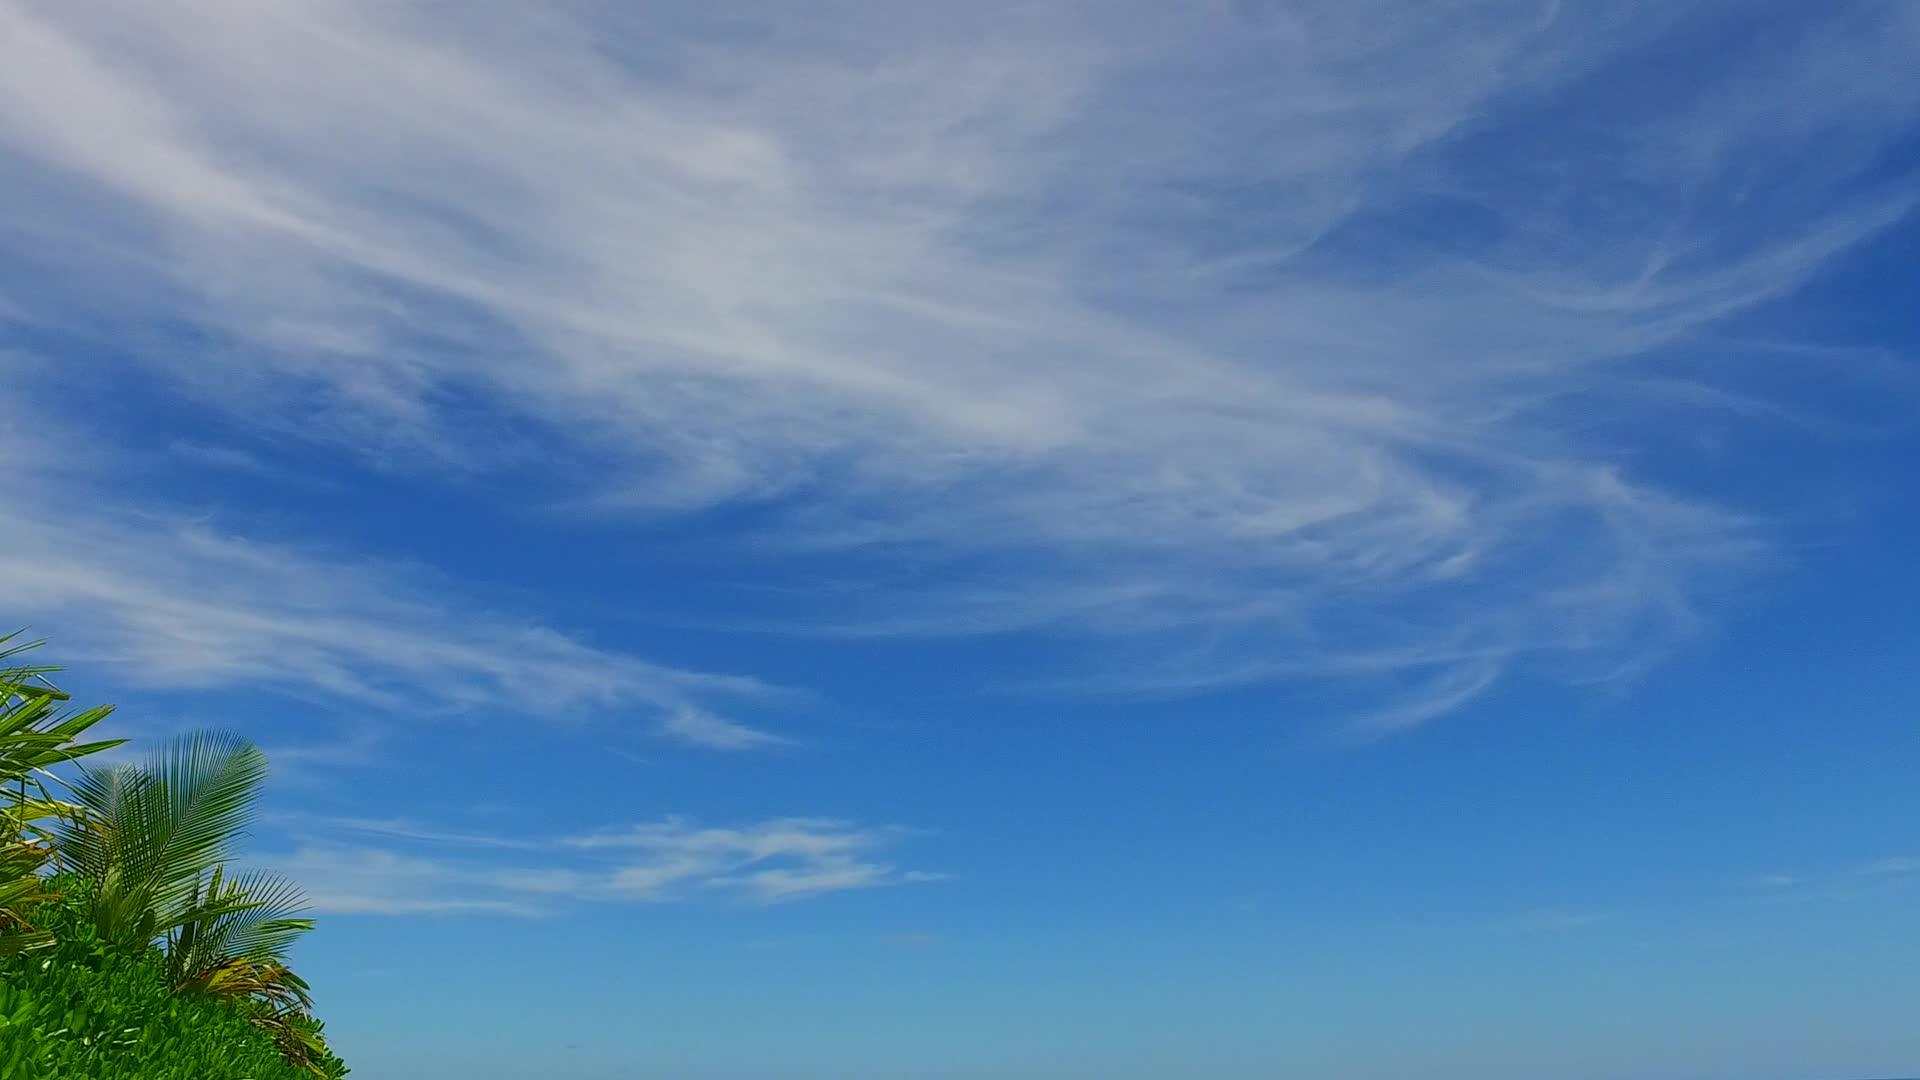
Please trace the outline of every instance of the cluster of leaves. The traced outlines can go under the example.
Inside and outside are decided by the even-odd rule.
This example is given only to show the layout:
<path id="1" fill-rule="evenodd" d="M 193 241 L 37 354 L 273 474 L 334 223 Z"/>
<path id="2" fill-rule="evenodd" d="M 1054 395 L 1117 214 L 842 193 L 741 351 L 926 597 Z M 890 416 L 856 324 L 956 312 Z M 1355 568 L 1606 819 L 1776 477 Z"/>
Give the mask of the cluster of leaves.
<path id="1" fill-rule="evenodd" d="M 51 769 L 119 743 L 78 741 L 109 709 L 63 712 L 66 696 L 45 679 L 55 669 L 11 664 L 22 648 L 0 636 L 0 937 L 0 1080 L 18 1076 L 142 1080 L 187 1077 L 275 1080 L 284 1075 L 333 1080 L 346 1072 L 313 1019 L 307 985 L 285 965 L 289 946 L 313 924 L 299 915 L 304 902 L 294 885 L 268 874 L 229 874 L 226 867 L 266 775 L 266 757 L 245 739 L 208 732 L 178 739 L 144 764 L 82 769 L 62 784 Z M 252 1062 L 263 1051 L 273 1069 Z"/>
<path id="2" fill-rule="evenodd" d="M 0 1080 L 311 1080 L 316 1076 L 334 1080 L 346 1075 L 346 1067 L 325 1048 L 318 1022 L 303 1016 L 297 1023 L 316 1049 L 302 1065 L 290 1062 L 275 1038 L 257 1023 L 271 1011 L 264 1003 L 228 1000 L 201 993 L 183 993 L 168 978 L 164 953 L 155 947 L 132 953 L 100 938 L 89 920 L 84 882 L 57 878 L 48 888 L 67 895 L 33 904 L 28 912 L 37 927 L 55 935 L 56 945 L 19 954 L 0 965 Z"/>
<path id="3" fill-rule="evenodd" d="M 116 741 L 81 743 L 77 739 L 112 710 L 106 706 L 73 713 L 59 712 L 69 698 L 45 679 L 54 667 L 15 665 L 12 661 L 33 644 L 12 645 L 13 635 L 0 636 L 0 784 L 7 788 L 0 814 L 0 960 L 26 950 L 51 946 L 53 939 L 46 931 L 33 928 L 22 909 L 41 897 L 42 872 L 54 854 L 53 840 L 44 823 L 71 816 L 74 806 L 50 797 L 46 784 L 49 768 L 120 744 Z"/>

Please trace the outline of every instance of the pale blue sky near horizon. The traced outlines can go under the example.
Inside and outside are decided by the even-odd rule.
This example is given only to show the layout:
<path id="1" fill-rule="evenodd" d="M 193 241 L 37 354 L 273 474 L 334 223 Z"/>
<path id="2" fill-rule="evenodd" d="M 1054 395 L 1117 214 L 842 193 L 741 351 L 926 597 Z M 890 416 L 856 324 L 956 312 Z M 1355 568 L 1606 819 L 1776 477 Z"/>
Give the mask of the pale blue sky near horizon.
<path id="1" fill-rule="evenodd" d="M 11 483 L 0 620 L 32 627 L 81 699 L 117 701 L 114 729 L 144 745 L 197 725 L 235 729 L 267 747 L 276 771 L 248 856 L 302 882 L 320 925 L 296 957 L 339 1049 L 362 1080 L 1194 1078 L 1821 1080 L 1920 1074 L 1920 483 L 1920 5 L 1645 3 L 796 4 L 0 2 L 0 454 Z"/>

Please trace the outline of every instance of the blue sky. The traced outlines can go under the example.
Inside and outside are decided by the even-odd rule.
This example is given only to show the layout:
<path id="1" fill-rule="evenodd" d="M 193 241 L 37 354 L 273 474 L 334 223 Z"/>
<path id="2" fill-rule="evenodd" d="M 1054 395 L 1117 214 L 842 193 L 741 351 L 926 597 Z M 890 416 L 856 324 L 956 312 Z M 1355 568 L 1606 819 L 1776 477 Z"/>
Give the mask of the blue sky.
<path id="1" fill-rule="evenodd" d="M 1791 1079 L 1920 1073 L 1920 754 L 1919 489 L 1920 21 L 1912 4 L 796 4 L 0 3 L 0 458 L 12 483 L 0 555 L 7 618 L 51 639 L 81 697 L 120 702 L 119 732 L 148 742 L 196 725 L 236 728 L 270 749 L 277 774 L 251 857 L 301 879 L 322 922 L 298 959 L 356 1076 L 422 1078 L 1370 1077 Z"/>

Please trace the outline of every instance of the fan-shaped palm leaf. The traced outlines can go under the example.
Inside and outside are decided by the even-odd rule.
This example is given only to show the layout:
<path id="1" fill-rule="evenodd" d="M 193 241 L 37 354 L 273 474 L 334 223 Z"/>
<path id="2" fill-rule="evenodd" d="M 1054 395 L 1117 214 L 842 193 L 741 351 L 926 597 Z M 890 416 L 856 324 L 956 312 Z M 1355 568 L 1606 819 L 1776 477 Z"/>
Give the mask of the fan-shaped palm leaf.
<path id="1" fill-rule="evenodd" d="M 294 883 L 269 873 L 253 872 L 228 878 L 221 868 L 214 869 L 204 889 L 167 938 L 168 976 L 182 986 L 205 982 L 208 973 L 234 963 L 261 966 L 282 965 L 294 940 L 312 928 L 312 921 L 302 917 L 306 900 Z"/>
<path id="2" fill-rule="evenodd" d="M 250 821 L 253 801 L 266 774 L 266 757 L 248 741 L 228 734 L 197 732 L 172 741 L 142 767 L 124 765 L 85 771 L 71 786 L 83 814 L 60 829 L 57 840 L 63 862 L 89 883 L 96 925 L 104 938 L 125 943 L 148 942 L 167 934 L 198 915 L 201 886 L 207 875 L 231 854 L 232 847 Z"/>

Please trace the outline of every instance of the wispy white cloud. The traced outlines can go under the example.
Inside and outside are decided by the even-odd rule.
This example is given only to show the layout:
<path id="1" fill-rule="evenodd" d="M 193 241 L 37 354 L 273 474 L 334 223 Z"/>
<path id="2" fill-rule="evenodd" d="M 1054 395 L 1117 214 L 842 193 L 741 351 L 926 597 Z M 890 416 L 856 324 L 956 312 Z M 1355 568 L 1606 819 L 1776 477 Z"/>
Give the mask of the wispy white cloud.
<path id="1" fill-rule="evenodd" d="M 1149 3 L 1094 15 L 1076 5 L 742 7 L 721 26 L 702 8 L 668 4 L 631 19 L 563 4 L 519 9 L 352 3 L 0 5 L 11 48 L 0 78 L 0 141 L 29 197 L 0 209 L 8 316 L 45 332 L 165 317 L 211 347 L 150 346 L 135 360 L 236 424 L 421 470 L 536 478 L 557 500 L 617 516 L 774 499 L 780 550 L 860 553 L 846 603 L 768 618 L 789 631 L 934 633 L 1045 629 L 1095 635 L 1116 684 L 1180 688 L 1259 679 L 1330 678 L 1410 687 L 1377 705 L 1378 727 L 1409 727 L 1471 699 L 1516 664 L 1545 664 L 1585 679 L 1631 672 L 1697 629 L 1702 592 L 1765 540 L 1748 515 L 1659 485 L 1635 466 L 1675 415 L 1703 424 L 1764 422 L 1764 411 L 1712 392 L 1739 378 L 1738 358 L 1673 357 L 1670 348 L 1733 313 L 1783 295 L 1911 209 L 1912 177 L 1875 174 L 1920 111 L 1911 7 L 1872 4 L 1778 20 L 1766 46 L 1690 55 L 1686 84 L 1645 86 L 1664 52 L 1752 17 L 1738 6 L 1630 4 L 1589 11 L 1515 0 L 1458 11 L 1362 3 L 1236 4 L 1197 14 Z M 504 687 L 500 661 L 525 649 L 562 667 L 582 693 L 655 699 L 694 742 L 766 745 L 733 724 L 684 720 L 674 675 L 549 634 L 462 630 L 444 651 L 404 642 L 464 693 Z M 315 679 L 348 667 L 341 652 L 269 618 Z M 1591 430 L 1639 423 L 1627 445 Z"/>
<path id="2" fill-rule="evenodd" d="M 274 462 L 251 450 L 232 445 L 183 439 L 175 439 L 167 448 L 168 454 L 176 460 L 207 469 L 250 477 L 277 485 L 295 488 L 324 488 L 328 486 L 325 482 L 302 473 L 281 463 Z"/>
<path id="3" fill-rule="evenodd" d="M 1351 720 L 1345 727 L 1348 737 L 1362 740 L 1383 737 L 1409 729 L 1453 710 L 1478 696 L 1496 681 L 1501 673 L 1500 664 L 1490 661 L 1475 662 L 1466 657 L 1441 667 L 1438 675 L 1426 680 L 1414 690 L 1403 692 L 1393 703 Z"/>
<path id="4" fill-rule="evenodd" d="M 1752 884 L 1768 899 L 1792 902 L 1821 901 L 1852 901 L 1884 891 L 1904 888 L 1920 878 L 1920 857 L 1905 855 L 1887 855 L 1849 866 L 1789 873 L 1775 871 L 1755 877 Z"/>
<path id="5" fill-rule="evenodd" d="M 397 914 L 460 912 L 533 915 L 567 903 L 652 903 L 710 896 L 768 905 L 832 893 L 945 880 L 942 874 L 897 868 L 879 855 L 909 834 L 900 828 L 865 828 L 837 820 L 807 818 L 777 819 L 740 827 L 703 827 L 678 818 L 566 838 L 501 836 L 424 826 L 404 820 L 302 816 L 278 818 L 271 822 L 297 841 L 291 851 L 262 860 L 304 884 L 315 910 L 346 913 Z"/>
<path id="6" fill-rule="evenodd" d="M 545 716 L 658 715 L 661 723 L 705 703 L 776 702 L 790 694 L 746 676 L 685 670 L 587 644 L 533 621 L 504 614 L 425 570 L 375 564 L 288 545 L 247 541 L 200 522 L 97 513 L 80 504 L 31 503 L 29 490 L 18 503 L 48 512 L 18 514 L 0 542 L 0 575 L 9 580 L 8 615 L 58 639 L 63 661 L 107 661 L 122 678 L 161 687 L 206 687 L 241 683 L 322 692 L 373 705 L 438 711 L 500 706 Z M 371 736 L 359 733 L 328 744 L 281 748 L 275 758 L 286 765 L 355 759 L 365 754 Z M 741 733 L 732 749 L 747 748 Z"/>
<path id="7" fill-rule="evenodd" d="M 332 815 L 290 814 L 282 812 L 265 816 L 264 823 L 303 835 L 347 836 L 403 841 L 436 847 L 465 847 L 503 849 L 536 850 L 546 845 L 540 838 L 516 837 L 430 827 L 402 818 L 378 818 Z"/>
<path id="8" fill-rule="evenodd" d="M 723 751 L 740 751 L 764 749 L 792 744 L 792 740 L 727 719 L 695 706 L 685 705 L 670 711 L 663 721 L 660 730 L 665 735 L 694 746 Z"/>
<path id="9" fill-rule="evenodd" d="M 113 463 L 99 443 L 60 419 L 59 402 L 21 393 L 22 415 L 47 414 L 30 425 L 0 419 L 0 465 L 10 473 L 13 522 L 0 536 L 0 574 L 10 580 L 6 616 L 57 642 L 62 663 L 105 663 L 124 681 L 155 687 L 269 686 L 427 714 L 501 707 L 547 717 L 638 719 L 632 726 L 694 746 L 739 751 L 786 744 L 787 740 L 729 719 L 719 711 L 739 705 L 793 703 L 801 694 L 745 675 L 690 670 L 589 644 L 501 606 L 424 566 L 359 558 L 319 544 L 255 540 L 222 528 L 210 516 L 191 517 L 114 484 Z M 374 754 L 388 730 L 363 723 L 330 739 L 268 746 L 279 775 L 301 778 L 311 769 L 361 765 Z"/>
<path id="10" fill-rule="evenodd" d="M 1857 876 L 1868 878 L 1902 878 L 1920 875 L 1920 857 L 1900 855 L 1884 857 L 1858 869 Z"/>
<path id="11" fill-rule="evenodd" d="M 290 853 L 265 859 L 266 865 L 300 883 L 311 911 L 318 913 L 382 915 L 481 914 L 536 918 L 547 910 L 539 898 L 492 888 L 487 874 L 472 872 L 438 859 L 361 846 L 300 847 Z"/>
<path id="12" fill-rule="evenodd" d="M 273 782 L 277 785 L 291 782 L 297 785 L 310 786 L 324 782 L 341 771 L 365 767 L 381 759 L 382 754 L 391 750 L 387 728 L 361 727 L 323 738 L 302 742 L 275 742 L 262 747 L 271 765 Z"/>

